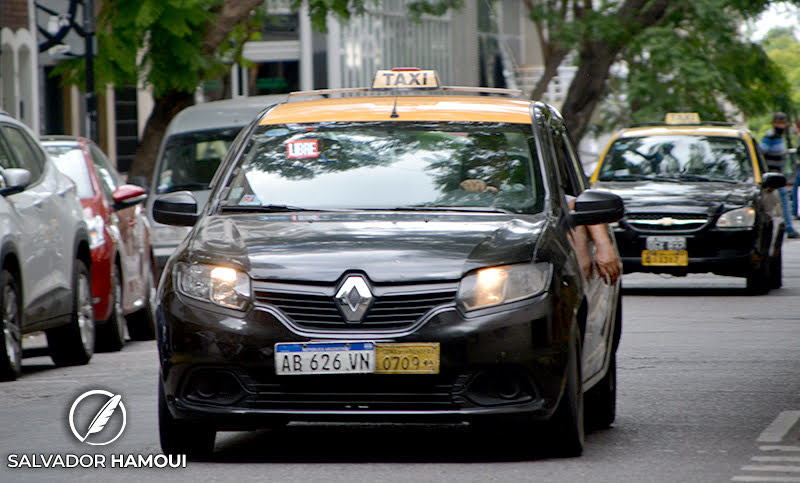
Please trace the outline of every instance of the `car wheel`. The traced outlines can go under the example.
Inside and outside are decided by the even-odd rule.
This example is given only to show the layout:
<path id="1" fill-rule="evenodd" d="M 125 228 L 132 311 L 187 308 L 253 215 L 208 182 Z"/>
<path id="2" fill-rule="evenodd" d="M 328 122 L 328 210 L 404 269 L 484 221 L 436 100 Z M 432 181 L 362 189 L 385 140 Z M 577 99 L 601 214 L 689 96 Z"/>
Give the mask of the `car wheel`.
<path id="1" fill-rule="evenodd" d="M 112 311 L 108 320 L 97 326 L 96 350 L 103 352 L 113 352 L 121 350 L 125 342 L 125 320 L 122 314 L 122 285 L 119 267 L 115 265 L 112 274 L 112 298 L 111 303 L 112 307 Z"/>
<path id="2" fill-rule="evenodd" d="M 767 260 L 763 260 L 759 267 L 746 276 L 746 289 L 749 294 L 754 295 L 763 295 L 769 292 L 771 284 L 770 269 L 770 264 Z"/>
<path id="3" fill-rule="evenodd" d="M 194 421 L 188 422 L 176 420 L 169 411 L 163 386 L 159 380 L 158 399 L 158 417 L 160 442 L 162 450 L 166 455 L 185 454 L 189 460 L 199 460 L 207 458 L 213 451 L 216 434 L 216 430 L 212 427 Z"/>
<path id="4" fill-rule="evenodd" d="M 128 327 L 129 334 L 132 340 L 140 341 L 151 340 L 155 339 L 155 301 L 157 289 L 152 271 L 148 271 L 147 286 L 147 293 L 145 301 L 145 307 L 127 317 Z"/>
<path id="5" fill-rule="evenodd" d="M 615 420 L 616 408 L 617 382 L 616 373 L 616 355 L 612 353 L 606 375 L 593 387 L 586 394 L 586 423 L 588 428 L 592 430 L 603 429 L 609 428 Z"/>
<path id="6" fill-rule="evenodd" d="M 15 380 L 21 373 L 22 348 L 21 311 L 21 301 L 19 285 L 13 275 L 8 270 L 3 270 L 0 274 L 0 305 L 2 316 L 0 323 L 0 329 L 2 329 L 5 350 L 0 353 L 0 380 L 4 381 Z"/>
<path id="7" fill-rule="evenodd" d="M 770 270 L 770 288 L 777 289 L 782 287 L 782 250 L 778 250 L 777 254 L 771 258 L 769 272 Z"/>
<path id="8" fill-rule="evenodd" d="M 569 344 L 569 355 L 567 367 L 567 375 L 565 389 L 558 406 L 550 422 L 550 433 L 554 443 L 553 449 L 557 452 L 558 456 L 567 457 L 574 457 L 582 455 L 584 440 L 584 397 L 582 384 L 581 355 L 581 344 L 577 327 L 572 328 Z"/>
<path id="9" fill-rule="evenodd" d="M 70 321 L 67 325 L 47 330 L 46 334 L 51 356 L 56 365 L 63 366 L 87 364 L 94 353 L 95 339 L 95 325 L 93 315 L 90 274 L 83 261 L 76 259 L 73 277 L 73 305 Z"/>

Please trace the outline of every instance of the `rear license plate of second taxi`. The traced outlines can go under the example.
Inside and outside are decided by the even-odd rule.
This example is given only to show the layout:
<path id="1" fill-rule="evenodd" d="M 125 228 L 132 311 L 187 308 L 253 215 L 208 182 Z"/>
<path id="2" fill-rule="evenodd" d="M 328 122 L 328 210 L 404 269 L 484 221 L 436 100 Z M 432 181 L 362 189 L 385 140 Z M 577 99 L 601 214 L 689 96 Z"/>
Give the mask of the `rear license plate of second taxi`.
<path id="1" fill-rule="evenodd" d="M 275 345 L 275 366 L 276 374 L 283 375 L 362 373 L 375 373 L 375 345 L 373 341 L 361 342 L 301 343 L 280 343 Z"/>

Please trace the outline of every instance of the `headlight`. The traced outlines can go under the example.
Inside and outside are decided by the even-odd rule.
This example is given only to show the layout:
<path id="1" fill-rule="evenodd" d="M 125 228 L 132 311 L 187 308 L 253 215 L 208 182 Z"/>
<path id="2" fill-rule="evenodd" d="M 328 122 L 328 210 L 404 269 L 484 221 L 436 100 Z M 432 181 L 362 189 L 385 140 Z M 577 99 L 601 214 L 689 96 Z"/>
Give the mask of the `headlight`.
<path id="1" fill-rule="evenodd" d="M 756 213 L 754 208 L 750 207 L 746 207 L 729 211 L 720 216 L 716 224 L 717 227 L 725 229 L 729 228 L 733 229 L 738 228 L 748 228 L 753 226 L 755 222 Z"/>
<path id="2" fill-rule="evenodd" d="M 552 266 L 547 263 L 529 264 L 525 263 L 480 269 L 464 277 L 459 285 L 458 300 L 465 311 L 469 311 L 516 301 L 538 295 L 546 290 L 551 276 Z"/>
<path id="3" fill-rule="evenodd" d="M 86 221 L 89 232 L 89 237 L 90 249 L 95 249 L 105 244 L 105 224 L 103 218 L 99 215 L 92 216 L 93 212 L 87 208 L 84 212 L 84 217 Z"/>
<path id="4" fill-rule="evenodd" d="M 200 264 L 189 264 L 180 262 L 175 265 L 173 274 L 179 291 L 188 296 L 217 304 L 221 306 L 242 310 L 245 308 L 250 298 L 250 278 L 244 273 L 232 268 L 219 266 Z"/>

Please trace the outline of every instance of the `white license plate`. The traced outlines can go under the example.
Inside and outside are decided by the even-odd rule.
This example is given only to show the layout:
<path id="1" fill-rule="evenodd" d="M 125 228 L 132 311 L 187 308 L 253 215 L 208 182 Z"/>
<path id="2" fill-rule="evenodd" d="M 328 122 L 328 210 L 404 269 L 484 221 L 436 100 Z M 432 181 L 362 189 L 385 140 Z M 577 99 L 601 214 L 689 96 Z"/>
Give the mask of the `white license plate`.
<path id="1" fill-rule="evenodd" d="M 646 249 L 650 251 L 661 251 L 670 250 L 668 251 L 682 250 L 686 250 L 686 238 L 678 236 L 651 236 L 646 238 Z"/>
<path id="2" fill-rule="evenodd" d="M 375 373 L 375 344 L 371 342 L 332 342 L 330 343 L 279 343 L 275 345 L 275 367 L 277 375 L 328 374 L 355 373 Z"/>

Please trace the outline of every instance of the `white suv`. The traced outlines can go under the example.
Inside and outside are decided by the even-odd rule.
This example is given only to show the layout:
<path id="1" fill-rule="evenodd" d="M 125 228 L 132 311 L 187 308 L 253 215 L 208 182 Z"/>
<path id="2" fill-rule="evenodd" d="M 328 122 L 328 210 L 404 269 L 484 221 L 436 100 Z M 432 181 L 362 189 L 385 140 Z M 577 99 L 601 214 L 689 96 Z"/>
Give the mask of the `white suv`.
<path id="1" fill-rule="evenodd" d="M 45 330 L 51 356 L 57 365 L 87 364 L 93 354 L 95 333 L 91 296 L 89 236 L 74 183 L 56 169 L 29 129 L 0 110 L 0 328 L 2 332 L 4 350 L 0 350 L 0 380 L 13 380 L 21 374 L 22 334 L 35 331 Z"/>

